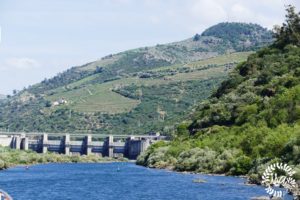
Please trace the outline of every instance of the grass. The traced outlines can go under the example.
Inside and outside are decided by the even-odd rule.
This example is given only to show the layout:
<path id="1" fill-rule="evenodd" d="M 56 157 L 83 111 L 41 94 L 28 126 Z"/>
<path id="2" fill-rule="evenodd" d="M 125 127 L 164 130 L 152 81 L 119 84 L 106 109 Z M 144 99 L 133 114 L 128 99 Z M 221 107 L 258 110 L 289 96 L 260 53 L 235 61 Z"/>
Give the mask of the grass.
<path id="1" fill-rule="evenodd" d="M 131 81 L 124 79 L 120 80 L 109 82 L 101 84 L 88 85 L 82 88 L 77 89 L 65 92 L 66 91 L 61 91 L 47 98 L 52 101 L 56 100 L 60 98 L 65 98 L 69 103 L 70 108 L 80 112 L 101 112 L 113 114 L 125 112 L 128 112 L 138 104 L 139 104 L 139 101 L 124 97 L 112 91 L 113 88 Z"/>
<path id="2" fill-rule="evenodd" d="M 113 114 L 125 112 L 128 112 L 141 102 L 139 102 L 139 101 L 124 97 L 112 91 L 110 86 L 112 86 L 111 84 L 107 85 L 103 84 L 99 84 L 95 86 L 86 87 L 85 89 L 89 90 L 88 94 L 80 98 L 80 102 L 79 100 L 74 106 L 71 107 L 78 111 L 83 112 L 104 112 Z"/>
<path id="3" fill-rule="evenodd" d="M 174 80 L 184 81 L 197 80 L 202 79 L 200 80 L 208 79 L 212 77 L 216 77 L 219 76 L 224 75 L 224 66 L 219 66 L 221 67 L 211 68 L 210 68 L 206 70 L 196 71 L 188 73 L 180 73 L 173 76 L 167 76 L 170 78 Z"/>
<path id="4" fill-rule="evenodd" d="M 222 55 L 198 61 L 188 63 L 184 65 L 178 65 L 180 64 L 170 66 L 153 69 L 153 71 L 162 71 L 172 69 L 179 69 L 184 67 L 195 68 L 201 68 L 208 65 L 212 64 L 221 65 L 228 64 L 226 63 L 238 62 L 238 63 L 246 60 L 249 55 L 253 53 L 252 51 L 247 51 L 249 52 L 239 52 L 227 54 Z"/>
<path id="5" fill-rule="evenodd" d="M 238 62 L 238 63 L 246 60 L 248 56 L 255 52 L 250 51 L 248 52 L 241 52 L 226 54 L 212 58 L 195 62 L 190 63 L 185 66 L 190 67 L 197 67 L 212 64 L 222 65 L 227 63 Z"/>

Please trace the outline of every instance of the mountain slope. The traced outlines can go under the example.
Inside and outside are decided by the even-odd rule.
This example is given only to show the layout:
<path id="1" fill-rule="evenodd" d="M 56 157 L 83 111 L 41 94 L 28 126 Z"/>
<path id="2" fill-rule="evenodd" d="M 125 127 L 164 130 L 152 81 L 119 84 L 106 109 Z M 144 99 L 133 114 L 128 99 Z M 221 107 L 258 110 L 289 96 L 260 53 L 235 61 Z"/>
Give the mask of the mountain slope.
<path id="1" fill-rule="evenodd" d="M 135 49 L 104 57 L 99 60 L 78 67 L 74 67 L 62 73 L 51 79 L 46 79 L 40 84 L 38 84 L 29 89 L 33 93 L 37 92 L 44 93 L 48 90 L 56 88 L 90 76 L 95 73 L 98 74 L 97 78 L 93 79 L 93 82 L 101 83 L 122 77 L 126 77 L 132 73 L 153 69 L 160 67 L 186 63 L 214 57 L 226 53 L 255 50 L 273 41 L 271 32 L 257 25 L 252 24 L 234 23 L 226 23 L 235 28 L 241 31 L 234 33 L 238 36 L 231 38 L 220 37 L 219 35 L 210 35 L 208 34 L 201 36 L 197 34 L 192 38 L 181 41 L 168 44 L 157 45 L 153 47 L 147 47 Z M 216 30 L 223 29 L 222 25 L 217 25 L 214 29 Z M 210 29 L 203 32 L 207 33 Z M 252 29 L 248 27 L 253 27 Z"/>
<path id="2" fill-rule="evenodd" d="M 178 129 L 171 143 L 158 143 L 137 159 L 139 164 L 154 167 L 170 168 L 181 171 L 196 171 L 212 173 L 224 173 L 237 175 L 249 174 L 252 182 L 259 182 L 263 171 L 270 163 L 283 162 L 295 166 L 297 173 L 296 178 L 300 179 L 300 156 L 299 152 L 300 144 L 299 140 L 300 136 L 300 47 L 299 39 L 300 31 L 300 14 L 295 12 L 293 7 L 288 7 L 287 21 L 277 33 L 275 42 L 270 46 L 250 55 L 246 61 L 239 64 L 232 72 L 229 77 L 208 100 L 201 103 L 192 115 L 190 122 L 183 123 Z"/>
<path id="3" fill-rule="evenodd" d="M 0 128 L 6 129 L 9 125 L 11 130 L 58 132 L 82 131 L 124 134 L 138 134 L 153 131 L 173 132 L 177 122 L 181 121 L 197 102 L 209 96 L 212 89 L 218 85 L 238 62 L 245 60 L 250 50 L 254 50 L 272 41 L 271 32 L 261 28 L 264 31 L 258 31 L 254 28 L 248 35 L 243 34 L 249 29 L 241 30 L 243 36 L 241 41 L 229 40 L 218 36 L 204 36 L 196 35 L 192 38 L 183 41 L 152 47 L 145 47 L 107 56 L 97 61 L 81 66 L 72 68 L 50 79 L 45 80 L 19 93 L 2 106 L 0 110 Z M 236 23 L 231 23 L 232 27 L 239 26 L 240 30 L 245 28 Z M 260 35 L 256 40 L 249 40 L 255 36 Z M 249 24 L 250 27 L 258 25 Z"/>

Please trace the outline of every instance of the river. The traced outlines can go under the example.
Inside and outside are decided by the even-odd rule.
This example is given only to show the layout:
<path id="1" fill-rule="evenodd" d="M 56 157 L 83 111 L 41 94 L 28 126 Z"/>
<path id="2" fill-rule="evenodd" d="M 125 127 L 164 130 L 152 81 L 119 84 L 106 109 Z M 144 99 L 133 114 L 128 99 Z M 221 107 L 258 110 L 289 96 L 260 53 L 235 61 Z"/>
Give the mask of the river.
<path id="1" fill-rule="evenodd" d="M 266 194 L 263 187 L 255 186 L 247 186 L 243 184 L 245 179 L 233 177 L 215 176 L 177 173 L 163 170 L 150 169 L 138 166 L 132 163 L 114 163 L 92 164 L 87 163 L 85 164 L 50 164 L 36 165 L 32 166 L 27 170 L 23 167 L 15 167 L 0 172 L 0 188 L 7 192 L 16 200 L 114 200 L 214 200 L 218 199 L 227 200 L 240 200 L 249 199 L 254 196 L 261 196 Z M 204 179 L 207 183 L 193 183 L 194 179 Z"/>

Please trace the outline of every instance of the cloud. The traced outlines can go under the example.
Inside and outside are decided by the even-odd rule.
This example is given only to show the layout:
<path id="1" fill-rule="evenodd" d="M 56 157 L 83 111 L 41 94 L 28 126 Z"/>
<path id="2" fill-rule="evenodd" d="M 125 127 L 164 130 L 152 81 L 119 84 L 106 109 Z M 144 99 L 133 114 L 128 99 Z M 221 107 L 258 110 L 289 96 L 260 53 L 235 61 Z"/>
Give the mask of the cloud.
<path id="1" fill-rule="evenodd" d="M 185 29 L 194 32 L 200 32 L 211 26 L 221 22 L 229 21 L 258 23 L 259 24 L 270 29 L 276 24 L 281 24 L 283 21 L 285 13 L 284 9 L 284 5 L 291 4 L 296 6 L 299 11 L 300 7 L 300 0 L 254 0 L 250 1 L 246 0 L 187 0 L 183 2 L 187 6 L 175 7 L 175 13 L 178 13 L 178 10 L 183 10 L 184 15 L 180 15 L 185 18 Z"/>
<path id="2" fill-rule="evenodd" d="M 231 9 L 232 11 L 233 12 L 238 15 L 245 14 L 248 16 L 252 13 L 248 10 L 250 9 L 245 8 L 243 5 L 238 4 L 234 4 Z"/>
<path id="3" fill-rule="evenodd" d="M 185 12 L 189 15 L 189 19 L 193 21 L 189 29 L 193 31 L 194 32 L 199 32 L 202 28 L 202 30 L 206 27 L 210 26 L 223 21 L 226 21 L 227 17 L 227 13 L 223 6 L 216 1 L 214 0 L 192 0 L 194 1 L 190 1 L 190 3 Z M 194 23 L 196 22 L 197 24 Z"/>
<path id="4" fill-rule="evenodd" d="M 257 18 L 257 12 L 256 14 L 249 9 L 243 5 L 238 3 L 237 3 L 232 6 L 230 11 L 229 14 L 231 20 L 236 21 L 246 22 L 253 21 Z"/>
<path id="5" fill-rule="evenodd" d="M 39 68 L 40 66 L 39 62 L 33 59 L 24 57 L 25 58 L 11 58 L 7 59 L 1 68 L 4 69 L 14 69 L 27 70 Z"/>
<path id="6" fill-rule="evenodd" d="M 192 16 L 193 16 L 199 19 L 203 20 L 203 22 L 215 22 L 221 20 L 223 20 L 227 18 L 227 14 L 223 7 L 218 3 L 216 1 L 210 0 L 203 0 L 201 1 L 194 1 L 194 3 L 192 3 L 190 9 Z"/>

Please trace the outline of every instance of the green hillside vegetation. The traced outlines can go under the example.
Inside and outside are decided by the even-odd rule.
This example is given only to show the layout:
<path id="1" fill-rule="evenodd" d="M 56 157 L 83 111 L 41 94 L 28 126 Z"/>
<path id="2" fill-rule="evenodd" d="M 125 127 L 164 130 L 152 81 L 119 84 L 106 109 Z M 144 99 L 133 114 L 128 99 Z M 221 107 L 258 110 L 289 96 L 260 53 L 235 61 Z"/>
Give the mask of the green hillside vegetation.
<path id="1" fill-rule="evenodd" d="M 300 179 L 300 80 L 300 17 L 291 6 L 287 10 L 287 18 L 282 27 L 276 29 L 275 36 L 276 40 L 271 46 L 264 48 L 249 56 L 247 61 L 240 63 L 230 74 L 229 78 L 223 82 L 213 95 L 207 100 L 200 103 L 192 115 L 191 120 L 181 124 L 174 135 L 173 139 L 170 143 L 160 142 L 154 145 L 138 158 L 138 164 L 151 167 L 168 168 L 180 171 L 191 171 L 237 175 L 249 174 L 251 182 L 259 183 L 262 171 L 271 163 L 283 162 L 294 166 L 297 172 L 296 178 Z"/>
<path id="2" fill-rule="evenodd" d="M 213 89 L 226 78 L 226 74 L 239 62 L 246 59 L 250 52 L 243 52 L 241 53 L 230 54 L 213 58 L 190 63 L 183 66 L 160 68 L 158 70 L 151 70 L 133 74 L 129 77 L 103 83 L 91 83 L 98 75 L 94 75 L 51 91 L 49 95 L 45 96 L 39 95 L 34 96 L 27 92 L 20 94 L 18 98 L 12 99 L 2 107 L 2 114 L 0 117 L 0 126 L 4 129 L 9 125 L 10 130 L 40 131 L 53 132 L 69 132 L 73 131 L 84 132 L 88 130 L 95 132 L 123 134 L 138 134 L 153 131 L 162 131 L 168 133 L 173 131 L 176 123 L 184 119 L 185 114 L 189 113 L 195 103 L 208 97 Z M 51 102 L 63 98 L 69 102 L 65 105 L 55 106 L 51 106 Z M 164 116 L 161 120 L 161 112 Z M 14 112 L 19 114 L 12 115 Z"/>
<path id="3" fill-rule="evenodd" d="M 48 100 L 53 101 L 60 98 L 64 98 L 70 102 L 70 106 L 76 111 L 85 112 L 103 112 L 112 114 L 121 113 L 132 110 L 140 101 L 125 97 L 115 92 L 115 89 L 125 87 L 134 84 L 138 86 L 148 86 L 165 84 L 169 84 L 173 82 L 196 80 L 223 75 L 225 69 L 230 70 L 230 67 L 241 61 L 245 60 L 250 53 L 248 52 L 229 54 L 186 64 L 182 66 L 177 66 L 161 67 L 154 70 L 142 71 L 137 73 L 131 74 L 131 76 L 127 78 L 123 78 L 99 84 L 91 82 L 99 77 L 96 75 L 88 77 L 73 83 L 66 86 L 69 89 L 61 88 L 56 90 L 52 90 L 52 94 L 47 97 Z M 85 86 L 83 87 L 77 87 L 79 86 Z"/>
<path id="4" fill-rule="evenodd" d="M 104 158 L 99 156 L 93 155 L 86 156 L 86 155 L 81 156 L 79 155 L 65 155 L 53 153 L 40 154 L 32 151 L 23 151 L 4 147 L 0 147 L 0 170 L 6 169 L 17 165 L 30 165 L 34 164 L 57 163 L 81 163 L 79 162 L 88 163 L 111 162 L 122 161 L 126 161 L 126 158 L 122 158 L 116 159 L 106 157 Z"/>
<path id="5" fill-rule="evenodd" d="M 271 32 L 265 29 L 258 30 L 254 28 L 249 32 L 247 26 L 243 27 L 236 23 L 232 23 L 232 27 L 239 26 L 241 30 L 235 34 L 243 34 L 243 40 L 237 42 L 237 46 L 227 39 L 219 36 L 199 36 L 178 42 L 135 49 L 107 56 L 97 61 L 81 66 L 72 68 L 50 79 L 46 79 L 40 83 L 32 86 L 11 97 L 0 106 L 0 129 L 14 131 L 71 132 L 107 133 L 116 134 L 141 134 L 152 131 L 159 131 L 169 135 L 174 131 L 174 127 L 190 113 L 196 103 L 208 97 L 213 89 L 217 88 L 237 63 L 244 61 L 251 52 L 261 46 L 272 41 Z M 243 42 L 245 38 L 250 40 L 256 34 L 256 39 L 247 44 Z M 53 104 L 58 102 L 64 102 L 58 105 Z M 244 31 L 250 33 L 245 35 Z M 250 23 L 250 27 L 255 26 Z"/>
<path id="6" fill-rule="evenodd" d="M 232 45 L 232 48 L 238 51 L 247 50 L 256 50 L 261 47 L 262 47 L 267 44 L 270 39 L 271 35 L 268 35 L 260 34 L 266 31 L 266 29 L 256 24 L 234 23 L 230 23 L 226 22 L 228 23 L 221 23 L 211 27 L 204 31 L 201 35 L 202 36 L 211 36 L 224 39 L 223 40 L 225 45 L 229 45 L 228 44 Z M 260 43 L 256 43 L 259 39 Z M 250 44 L 255 44 L 257 45 L 253 46 Z"/>

